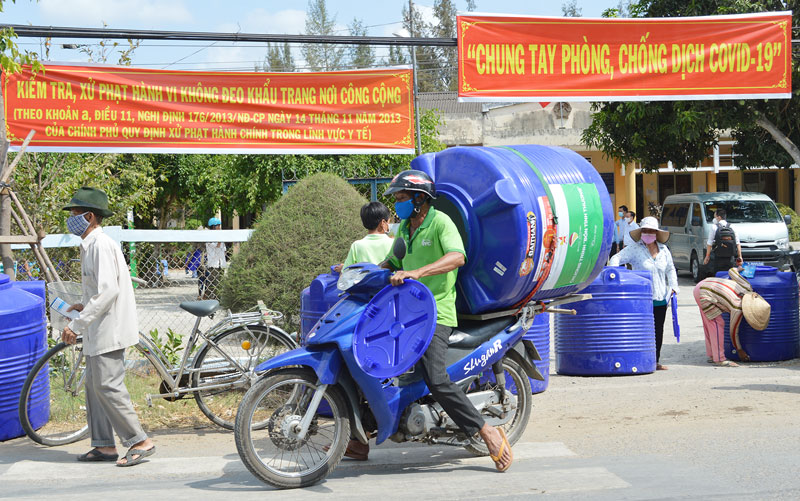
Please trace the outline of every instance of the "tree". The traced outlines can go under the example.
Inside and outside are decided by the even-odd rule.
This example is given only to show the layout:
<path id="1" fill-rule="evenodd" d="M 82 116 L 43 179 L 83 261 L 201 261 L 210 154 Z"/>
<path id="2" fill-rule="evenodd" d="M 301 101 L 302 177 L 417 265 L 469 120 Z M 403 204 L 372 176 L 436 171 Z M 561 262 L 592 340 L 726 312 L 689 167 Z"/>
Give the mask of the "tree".
<path id="1" fill-rule="evenodd" d="M 329 71 L 341 69 L 344 65 L 345 55 L 345 47 L 328 44 L 311 43 L 303 45 L 302 52 L 308 67 L 313 71 Z M 335 15 L 331 16 L 326 6 L 325 0 L 309 0 L 305 27 L 306 35 L 335 35 Z"/>
<path id="2" fill-rule="evenodd" d="M 457 47 L 441 47 L 436 50 L 437 56 L 436 60 L 437 64 L 438 81 L 438 85 L 441 89 L 451 91 L 457 90 L 458 80 L 458 58 Z M 439 22 L 433 26 L 431 30 L 433 36 L 439 38 L 454 38 L 457 36 L 456 19 L 457 10 L 452 0 L 436 0 L 434 3 L 434 14 Z"/>
<path id="3" fill-rule="evenodd" d="M 350 48 L 350 54 L 351 66 L 354 68 L 369 68 L 375 65 L 375 58 L 374 49 L 369 45 L 365 45 L 355 45 Z M 349 28 L 351 36 L 365 36 L 368 34 L 363 22 L 356 18 L 354 18 Z"/>
<path id="4" fill-rule="evenodd" d="M 283 45 L 267 43 L 267 54 L 261 66 L 257 64 L 255 68 L 256 71 L 279 72 L 294 72 L 296 69 L 294 60 L 289 43 L 285 41 Z"/>
<path id="5" fill-rule="evenodd" d="M 577 6 L 577 0 L 569 0 L 561 5 L 562 15 L 565 17 L 582 17 L 582 9 Z"/>
<path id="6" fill-rule="evenodd" d="M 400 47 L 394 46 L 389 46 L 389 52 L 387 57 L 385 60 L 385 64 L 388 66 L 401 66 L 409 64 L 409 58 L 407 58 L 403 52 Z"/>
<path id="7" fill-rule="evenodd" d="M 800 66 L 792 64 L 792 99 L 784 100 L 669 101 L 659 102 L 593 103 L 594 121 L 583 133 L 583 142 L 625 162 L 640 161 L 644 170 L 650 173 L 670 160 L 677 169 L 696 166 L 704 159 L 727 130 L 738 143 L 739 165 L 749 167 L 776 165 L 786 167 L 793 163 L 800 164 L 800 99 Z M 642 0 L 630 5 L 630 15 L 637 17 L 663 17 L 690 16 L 793 10 L 793 26 L 799 22 L 798 1 L 761 0 L 757 1 L 725 0 L 699 0 L 691 2 L 676 0 Z"/>

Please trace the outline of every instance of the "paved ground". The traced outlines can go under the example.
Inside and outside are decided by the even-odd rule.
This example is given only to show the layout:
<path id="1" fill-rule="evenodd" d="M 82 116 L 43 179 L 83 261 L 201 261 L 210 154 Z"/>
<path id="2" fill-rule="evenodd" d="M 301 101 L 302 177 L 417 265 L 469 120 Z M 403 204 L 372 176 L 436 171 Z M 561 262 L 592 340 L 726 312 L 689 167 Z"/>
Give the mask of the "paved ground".
<path id="1" fill-rule="evenodd" d="M 677 345 L 668 326 L 662 360 L 671 369 L 653 374 L 629 377 L 583 378 L 552 375 L 549 389 L 534 398 L 534 408 L 527 431 L 515 448 L 515 463 L 506 475 L 495 474 L 488 458 L 474 458 L 461 449 L 391 444 L 374 447 L 368 463 L 345 461 L 325 482 L 305 490 L 275 491 L 256 480 L 239 461 L 231 434 L 209 428 L 154 432 L 158 452 L 149 462 L 126 470 L 107 464 L 78 464 L 73 457 L 89 449 L 87 441 L 60 448 L 41 448 L 23 437 L 0 444 L 0 498 L 69 499 L 109 496 L 118 499 L 264 499 L 310 499 L 326 493 L 328 499 L 465 499 L 545 497 L 555 499 L 666 499 L 683 498 L 800 499 L 800 360 L 723 368 L 706 364 L 700 316 L 691 299 L 691 281 L 681 276 L 680 313 L 683 340 Z"/>

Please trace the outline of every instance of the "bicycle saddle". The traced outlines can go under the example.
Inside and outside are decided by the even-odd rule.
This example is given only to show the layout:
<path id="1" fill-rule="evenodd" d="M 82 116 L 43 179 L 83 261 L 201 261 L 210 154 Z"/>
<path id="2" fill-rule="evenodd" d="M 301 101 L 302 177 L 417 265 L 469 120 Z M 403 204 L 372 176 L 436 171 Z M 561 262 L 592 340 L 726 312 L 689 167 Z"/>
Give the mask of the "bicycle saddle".
<path id="1" fill-rule="evenodd" d="M 449 346 L 455 348 L 469 349 L 477 347 L 512 324 L 517 320 L 513 317 L 501 317 L 501 318 L 484 321 L 461 321 L 459 327 L 454 328 L 449 338 Z"/>
<path id="2" fill-rule="evenodd" d="M 198 317 L 204 317 L 212 314 L 218 309 L 220 305 L 218 300 L 203 300 L 199 301 L 186 301 L 179 304 L 180 308 Z"/>

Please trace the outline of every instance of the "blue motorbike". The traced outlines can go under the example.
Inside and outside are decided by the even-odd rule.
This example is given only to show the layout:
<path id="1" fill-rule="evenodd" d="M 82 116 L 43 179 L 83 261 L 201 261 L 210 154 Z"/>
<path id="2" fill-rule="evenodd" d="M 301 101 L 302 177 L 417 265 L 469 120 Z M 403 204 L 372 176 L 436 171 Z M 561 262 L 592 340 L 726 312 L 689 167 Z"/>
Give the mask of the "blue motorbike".
<path id="1" fill-rule="evenodd" d="M 412 370 L 432 339 L 436 323 L 436 306 L 431 293 L 422 283 L 410 280 L 397 287 L 389 286 L 390 270 L 364 263 L 345 268 L 337 285 L 343 295 L 306 336 L 302 347 L 264 362 L 254 370 L 262 376 L 247 392 L 239 407 L 235 424 L 235 439 L 239 455 L 249 470 L 265 483 L 282 489 L 312 486 L 332 472 L 342 458 L 351 437 L 365 444 L 374 436 L 378 445 L 387 439 L 397 442 L 417 442 L 463 447 L 477 456 L 490 454 L 479 435 L 467 437 L 432 398 L 419 370 Z M 574 310 L 559 310 L 556 305 L 586 299 L 588 295 L 575 295 L 544 303 L 530 303 L 518 311 L 500 312 L 461 322 L 450 337 L 447 362 L 449 376 L 465 391 L 470 401 L 490 425 L 503 427 L 512 446 L 522 435 L 530 417 L 532 400 L 529 378 L 543 379 L 531 360 L 541 360 L 533 343 L 522 339 L 537 313 L 544 311 L 574 314 Z M 405 254 L 405 242 L 397 238 L 393 255 L 402 258 Z"/>

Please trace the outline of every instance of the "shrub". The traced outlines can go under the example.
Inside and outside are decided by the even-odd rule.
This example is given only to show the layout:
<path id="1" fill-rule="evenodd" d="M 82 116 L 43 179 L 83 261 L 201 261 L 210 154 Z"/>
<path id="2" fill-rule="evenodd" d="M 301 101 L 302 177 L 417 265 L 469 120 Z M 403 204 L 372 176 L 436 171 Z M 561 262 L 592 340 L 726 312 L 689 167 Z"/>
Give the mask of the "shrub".
<path id="1" fill-rule="evenodd" d="M 778 202 L 777 206 L 782 216 L 787 215 L 787 214 L 791 216 L 791 222 L 788 228 L 789 234 L 789 240 L 793 242 L 800 241 L 800 221 L 796 212 L 788 206 L 787 206 Z"/>
<path id="2" fill-rule="evenodd" d="M 318 274 L 329 272 L 330 265 L 343 262 L 352 242 L 363 237 L 366 233 L 359 216 L 361 206 L 367 202 L 348 182 L 331 174 L 319 173 L 304 179 L 294 186 L 264 213 L 256 224 L 249 241 L 242 244 L 240 253 L 234 257 L 220 288 L 222 304 L 235 311 L 251 308 L 259 300 L 263 300 L 267 307 L 283 312 L 288 323 L 298 325 L 301 292 Z"/>

